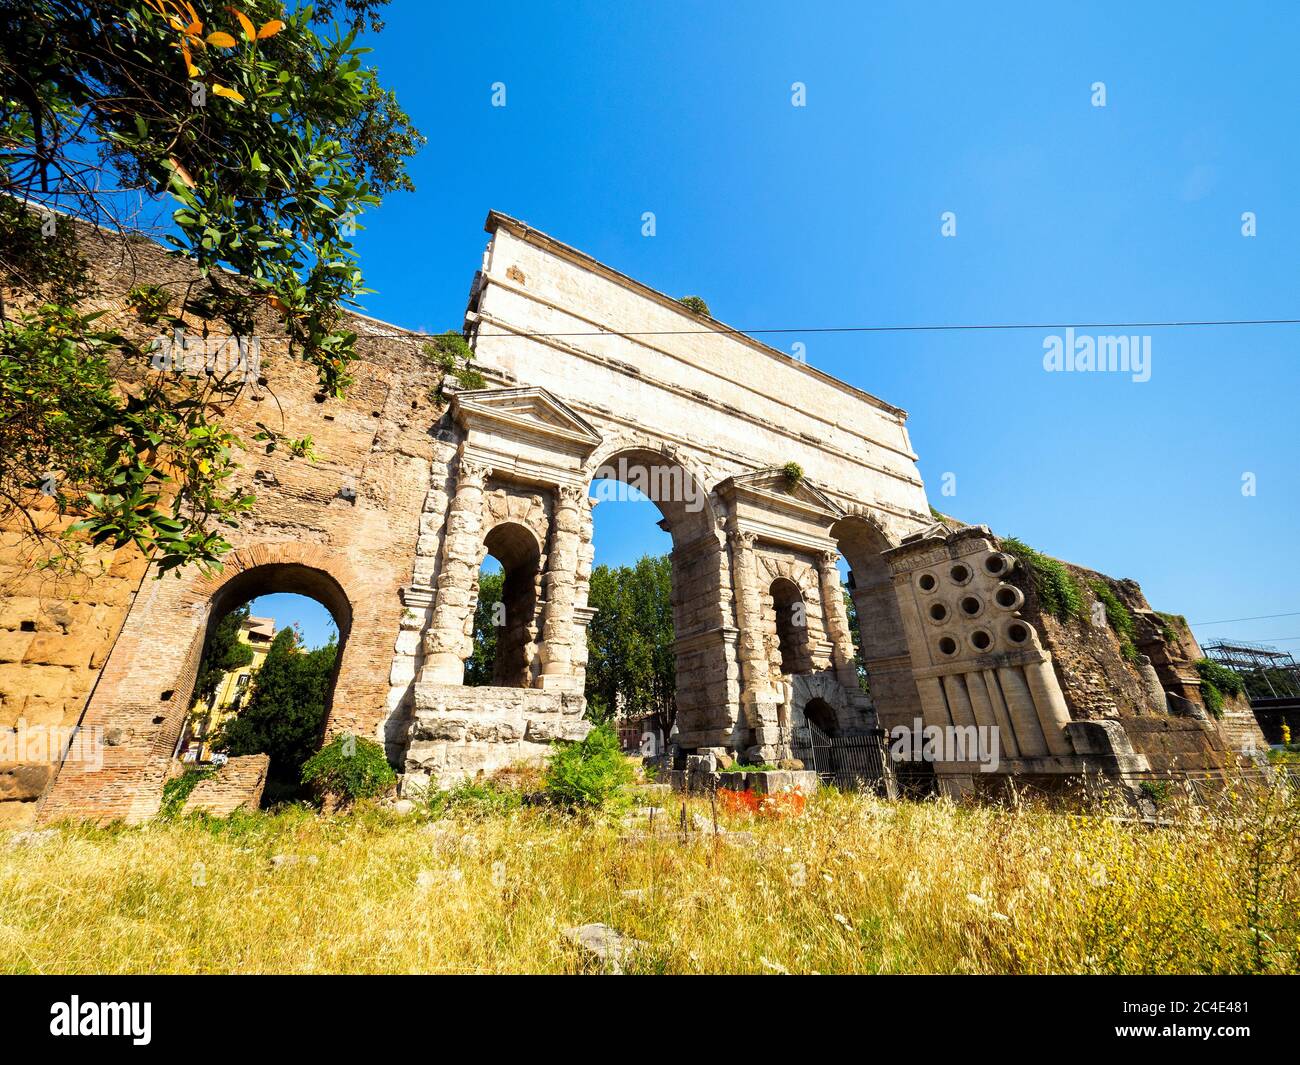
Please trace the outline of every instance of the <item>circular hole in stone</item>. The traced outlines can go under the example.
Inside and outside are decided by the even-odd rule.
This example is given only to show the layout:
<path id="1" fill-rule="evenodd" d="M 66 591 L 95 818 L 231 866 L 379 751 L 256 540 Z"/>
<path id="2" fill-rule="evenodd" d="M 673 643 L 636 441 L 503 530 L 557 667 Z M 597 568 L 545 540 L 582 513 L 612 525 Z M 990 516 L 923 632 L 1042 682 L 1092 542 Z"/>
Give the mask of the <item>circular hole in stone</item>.
<path id="1" fill-rule="evenodd" d="M 995 575 L 1002 573 L 1007 567 L 1005 557 L 998 553 L 994 553 L 987 556 L 984 563 L 984 567 L 988 573 Z"/>
<path id="2" fill-rule="evenodd" d="M 950 571 L 951 579 L 955 582 L 961 584 L 969 580 L 971 573 L 968 567 L 962 564 L 957 564 L 952 567 Z"/>
<path id="3" fill-rule="evenodd" d="M 938 646 L 940 651 L 945 655 L 951 655 L 956 653 L 957 647 L 957 643 L 953 638 L 945 636 L 939 640 Z"/>
<path id="4" fill-rule="evenodd" d="M 978 650 L 987 650 L 992 644 L 992 638 L 989 633 L 983 630 L 976 630 L 970 637 L 972 645 Z"/>
<path id="5" fill-rule="evenodd" d="M 1003 586 L 996 591 L 995 596 L 995 600 L 999 606 L 1008 609 L 1014 609 L 1021 605 L 1023 598 L 1017 589 L 1009 586 Z"/>
<path id="6" fill-rule="evenodd" d="M 935 603 L 930 608 L 929 613 L 931 618 L 937 622 L 945 620 L 948 614 L 947 607 L 941 603 Z"/>
<path id="7" fill-rule="evenodd" d="M 964 613 L 971 616 L 975 616 L 980 612 L 982 605 L 979 599 L 973 596 L 966 596 L 961 601 L 961 607 Z"/>
<path id="8" fill-rule="evenodd" d="M 1027 626 L 1017 623 L 1008 627 L 1007 631 L 1007 635 L 1009 639 L 1016 643 L 1023 643 L 1029 638 L 1029 632 Z"/>
<path id="9" fill-rule="evenodd" d="M 937 579 L 931 574 L 927 573 L 921 575 L 918 580 L 919 587 L 924 591 L 929 592 L 934 590 L 937 585 Z"/>

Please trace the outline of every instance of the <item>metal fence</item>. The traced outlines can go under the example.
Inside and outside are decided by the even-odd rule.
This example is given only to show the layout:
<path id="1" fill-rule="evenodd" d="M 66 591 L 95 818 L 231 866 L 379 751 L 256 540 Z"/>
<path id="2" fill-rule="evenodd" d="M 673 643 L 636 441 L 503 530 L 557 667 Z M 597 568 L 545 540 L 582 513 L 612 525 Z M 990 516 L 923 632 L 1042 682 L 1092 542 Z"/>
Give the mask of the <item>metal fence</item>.
<path id="1" fill-rule="evenodd" d="M 883 796 L 894 796 L 897 792 L 884 742 L 885 732 L 879 728 L 859 735 L 830 736 L 809 722 L 804 728 L 795 730 L 791 745 L 794 756 L 804 762 L 805 767 L 816 771 L 823 781 L 845 790 L 869 790 Z"/>

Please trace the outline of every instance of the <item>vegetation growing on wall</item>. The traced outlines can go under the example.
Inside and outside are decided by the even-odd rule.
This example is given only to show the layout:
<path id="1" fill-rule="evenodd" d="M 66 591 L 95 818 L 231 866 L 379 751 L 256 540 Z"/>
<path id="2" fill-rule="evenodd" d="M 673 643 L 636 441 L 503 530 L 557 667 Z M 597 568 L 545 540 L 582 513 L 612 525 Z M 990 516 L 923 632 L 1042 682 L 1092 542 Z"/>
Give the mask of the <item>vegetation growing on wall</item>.
<path id="1" fill-rule="evenodd" d="M 1095 579 L 1090 582 L 1091 589 L 1104 606 L 1107 623 L 1118 639 L 1123 657 L 1129 661 L 1137 661 L 1138 652 L 1135 642 L 1135 626 L 1131 613 L 1103 579 Z"/>
<path id="2" fill-rule="evenodd" d="M 1023 565 L 1033 581 L 1036 592 L 1044 610 L 1063 622 L 1083 618 L 1083 596 L 1074 578 L 1064 563 L 1039 552 L 1018 539 L 1004 536 L 1000 541 L 1002 549 L 1013 556 Z"/>
<path id="3" fill-rule="evenodd" d="M 1156 615 L 1160 620 L 1160 627 L 1161 635 L 1165 642 L 1172 645 L 1178 643 L 1189 630 L 1188 624 L 1184 616 L 1175 614 L 1156 611 Z"/>
<path id="4" fill-rule="evenodd" d="M 687 309 L 697 314 L 707 316 L 711 316 L 709 307 L 707 303 L 703 298 L 693 295 L 690 295 L 679 298 L 678 302 Z"/>
<path id="5" fill-rule="evenodd" d="M 1227 697 L 1244 695 L 1245 686 L 1241 676 L 1234 671 L 1218 663 L 1203 657 L 1194 664 L 1201 681 L 1201 694 L 1207 710 L 1216 718 L 1222 718 Z"/>
<path id="6" fill-rule="evenodd" d="M 448 375 L 454 379 L 459 388 L 466 390 L 475 390 L 485 387 L 485 381 L 482 375 L 473 365 L 474 353 L 460 333 L 448 329 L 424 345 L 422 350 L 426 358 L 443 371 L 444 379 L 435 389 L 435 399 L 443 400 L 445 379 Z"/>
<path id="7" fill-rule="evenodd" d="M 792 488 L 798 485 L 804 478 L 805 474 L 801 465 L 796 462 L 792 461 L 787 463 L 782 467 L 782 471 L 786 479 L 788 485 Z"/>

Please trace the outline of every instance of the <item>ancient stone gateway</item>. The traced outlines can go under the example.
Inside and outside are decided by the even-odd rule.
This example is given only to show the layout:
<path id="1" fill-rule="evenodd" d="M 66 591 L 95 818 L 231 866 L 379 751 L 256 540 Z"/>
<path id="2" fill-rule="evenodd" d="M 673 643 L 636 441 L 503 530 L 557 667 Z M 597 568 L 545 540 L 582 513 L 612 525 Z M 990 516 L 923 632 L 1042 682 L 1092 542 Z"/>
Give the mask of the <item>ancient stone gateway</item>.
<path id="1" fill-rule="evenodd" d="M 656 502 L 671 538 L 679 746 L 689 753 L 727 752 L 765 761 L 783 756 L 806 720 L 840 736 L 915 725 L 997 730 L 1001 760 L 992 767 L 963 756 L 934 763 L 940 788 L 964 793 L 988 775 L 1061 779 L 1093 770 L 1129 780 L 1194 762 L 1197 771 L 1218 772 L 1235 761 L 1214 723 L 1169 714 L 1161 693 L 1195 702 L 1194 653 L 1166 640 L 1136 585 L 1117 584 L 1138 617 L 1138 646 L 1149 658 L 1140 676 L 1107 633 L 1076 634 L 1041 614 L 1031 586 L 986 527 L 937 522 L 929 507 L 901 410 L 731 329 L 502 214 L 487 218 L 490 241 L 473 284 L 464 324 L 486 386 L 458 392 L 447 380 L 445 405 L 428 404 L 428 368 L 412 355 L 416 336 L 389 345 L 383 324 L 357 318 L 368 376 L 339 410 L 302 398 L 300 418 L 324 417 L 338 462 L 293 486 L 257 470 L 260 515 L 234 536 L 239 549 L 220 576 L 142 582 L 79 722 L 107 737 L 102 766 L 64 766 L 43 800 L 40 817 L 145 818 L 155 812 L 207 632 L 225 608 L 262 591 L 307 591 L 331 608 L 344 640 L 326 734 L 350 731 L 382 740 L 409 793 L 545 754 L 553 740 L 583 737 L 589 581 L 593 556 L 592 485 L 629 484 Z M 503 623 L 491 686 L 465 686 L 480 565 L 490 553 L 504 569 Z M 862 646 L 853 647 L 837 559 L 847 561 Z M 855 651 L 870 675 L 870 695 L 859 688 Z"/>

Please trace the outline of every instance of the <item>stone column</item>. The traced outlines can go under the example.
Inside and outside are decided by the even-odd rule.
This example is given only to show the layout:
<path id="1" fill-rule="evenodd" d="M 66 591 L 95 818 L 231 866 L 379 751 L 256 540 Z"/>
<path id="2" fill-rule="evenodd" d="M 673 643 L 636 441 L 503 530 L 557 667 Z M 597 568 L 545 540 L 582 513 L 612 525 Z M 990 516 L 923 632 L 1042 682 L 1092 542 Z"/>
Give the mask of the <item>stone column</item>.
<path id="1" fill-rule="evenodd" d="M 419 678 L 424 683 L 458 684 L 463 682 L 466 623 L 473 608 L 472 595 L 482 547 L 482 513 L 484 484 L 489 471 L 488 467 L 462 459 L 457 475 L 456 490 L 449 507 L 440 568 L 438 573 L 436 601 L 425 645 L 424 663 Z"/>
<path id="2" fill-rule="evenodd" d="M 778 749 L 782 744 L 779 714 L 781 698 L 772 688 L 762 623 L 763 612 L 754 549 L 756 534 L 743 531 L 730 534 L 742 680 L 741 703 L 754 737 L 749 754 L 767 761 L 786 754 Z"/>
<path id="3" fill-rule="evenodd" d="M 823 617 L 827 635 L 832 644 L 832 664 L 839 682 L 853 692 L 858 690 L 858 683 L 854 649 L 837 565 L 838 554 L 828 551 L 819 556 L 819 575 Z"/>
<path id="4" fill-rule="evenodd" d="M 557 489 L 552 541 L 548 557 L 545 584 L 546 602 L 543 617 L 541 652 L 542 674 L 538 679 L 539 687 L 546 689 L 577 690 L 581 688 L 581 678 L 575 675 L 574 637 L 577 630 L 575 623 L 583 525 L 585 488 L 577 485 L 560 485 Z"/>

